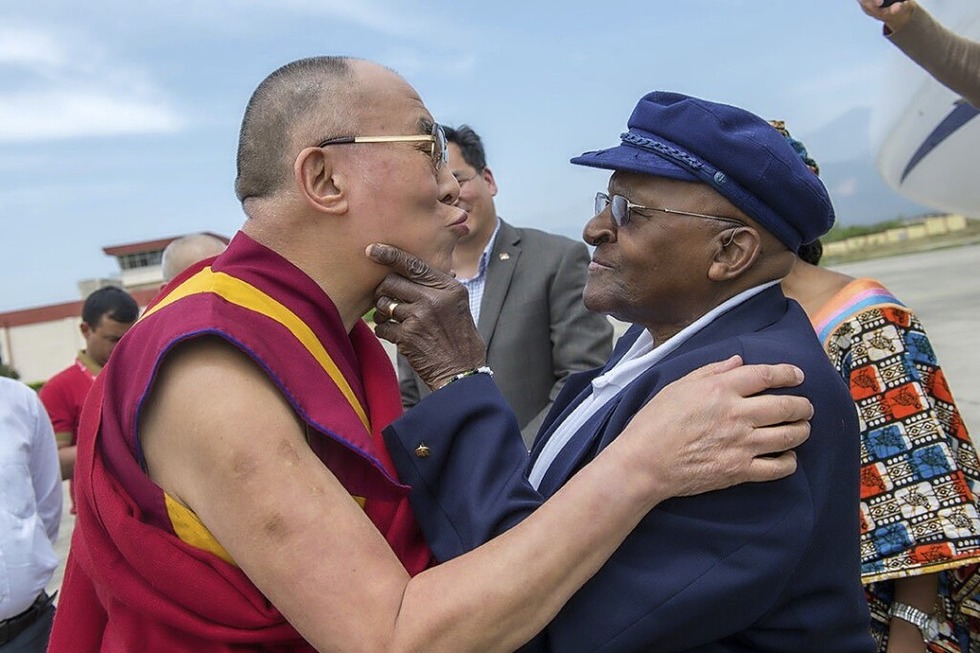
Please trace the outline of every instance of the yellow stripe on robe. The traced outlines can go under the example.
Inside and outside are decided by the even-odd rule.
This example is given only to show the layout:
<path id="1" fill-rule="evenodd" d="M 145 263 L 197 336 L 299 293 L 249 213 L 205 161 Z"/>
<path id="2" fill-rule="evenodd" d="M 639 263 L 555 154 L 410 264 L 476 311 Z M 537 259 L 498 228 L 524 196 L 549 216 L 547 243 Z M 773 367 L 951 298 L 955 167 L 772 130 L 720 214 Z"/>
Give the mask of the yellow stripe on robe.
<path id="1" fill-rule="evenodd" d="M 168 494 L 164 493 L 165 504 L 174 532 L 180 540 L 196 548 L 210 552 L 232 565 L 237 565 L 225 549 L 213 536 L 193 511 L 179 503 Z"/>
<path id="2" fill-rule="evenodd" d="M 325 348 L 308 325 L 291 310 L 275 299 L 247 282 L 223 273 L 204 268 L 174 289 L 156 305 L 146 311 L 139 319 L 143 319 L 180 299 L 196 294 L 211 292 L 234 304 L 272 319 L 287 329 L 309 352 L 336 385 L 357 415 L 367 431 L 371 432 L 370 424 L 365 410 L 345 378 Z"/>
<path id="3" fill-rule="evenodd" d="M 179 503 L 168 494 L 164 493 L 165 504 L 174 532 L 180 540 L 194 547 L 211 553 L 228 563 L 237 566 L 235 562 L 228 552 L 216 539 L 193 511 Z M 353 496 L 353 498 L 363 510 L 365 498 Z"/>
<path id="4" fill-rule="evenodd" d="M 270 318 L 282 325 L 303 345 L 337 386 L 370 434 L 371 429 L 366 413 L 347 381 L 329 354 L 307 324 L 291 310 L 264 292 L 242 280 L 220 272 L 215 272 L 209 267 L 203 269 L 176 287 L 158 303 L 141 315 L 140 320 L 185 297 L 208 292 L 213 293 L 234 304 Z M 179 539 L 196 548 L 212 553 L 230 564 L 236 564 L 229 554 L 214 537 L 195 513 L 164 492 L 166 509 L 175 533 Z M 351 495 L 360 507 L 364 509 L 365 499 Z"/>

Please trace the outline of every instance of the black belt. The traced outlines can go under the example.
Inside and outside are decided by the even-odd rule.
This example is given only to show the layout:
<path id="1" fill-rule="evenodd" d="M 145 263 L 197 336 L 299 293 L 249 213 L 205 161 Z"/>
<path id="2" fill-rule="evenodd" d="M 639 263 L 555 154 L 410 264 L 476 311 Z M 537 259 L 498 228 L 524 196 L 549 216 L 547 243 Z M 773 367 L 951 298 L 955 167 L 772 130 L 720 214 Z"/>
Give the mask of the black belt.
<path id="1" fill-rule="evenodd" d="M 48 595 L 44 590 L 28 609 L 14 617 L 0 622 L 0 647 L 13 640 L 42 616 L 48 606 L 53 600 L 57 592 L 52 595 Z"/>

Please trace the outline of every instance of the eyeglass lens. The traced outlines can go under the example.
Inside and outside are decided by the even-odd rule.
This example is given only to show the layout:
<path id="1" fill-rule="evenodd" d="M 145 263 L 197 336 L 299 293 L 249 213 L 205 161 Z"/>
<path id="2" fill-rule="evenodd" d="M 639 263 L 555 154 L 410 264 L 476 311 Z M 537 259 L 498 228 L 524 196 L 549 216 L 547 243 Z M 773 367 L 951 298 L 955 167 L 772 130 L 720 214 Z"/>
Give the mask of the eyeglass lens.
<path id="1" fill-rule="evenodd" d="M 606 193 L 598 192 L 595 197 L 594 208 L 594 213 L 597 215 L 602 212 L 611 205 L 611 213 L 614 221 L 617 227 L 621 227 L 629 221 L 629 210 L 628 203 L 625 197 L 618 195 L 614 195 L 611 199 Z"/>
<path id="2" fill-rule="evenodd" d="M 448 145 L 445 133 L 441 125 L 435 124 L 433 127 L 433 147 L 432 156 L 436 171 L 448 163 Z"/>

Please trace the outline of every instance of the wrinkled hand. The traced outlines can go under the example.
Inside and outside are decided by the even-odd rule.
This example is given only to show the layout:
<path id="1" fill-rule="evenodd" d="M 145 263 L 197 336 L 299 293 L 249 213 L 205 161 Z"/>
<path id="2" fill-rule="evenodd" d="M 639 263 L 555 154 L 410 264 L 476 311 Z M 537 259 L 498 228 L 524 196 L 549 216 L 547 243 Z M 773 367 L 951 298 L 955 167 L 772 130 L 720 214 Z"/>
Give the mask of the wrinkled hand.
<path id="1" fill-rule="evenodd" d="M 914 0 L 906 0 L 903 2 L 897 2 L 889 6 L 885 7 L 880 6 L 883 0 L 859 0 L 862 9 L 867 15 L 884 23 L 893 32 L 900 30 L 909 20 L 915 8 L 916 4 Z"/>
<path id="2" fill-rule="evenodd" d="M 653 467 L 654 481 L 664 487 L 666 496 L 693 495 L 742 483 L 774 480 L 792 474 L 796 468 L 796 455 L 791 449 L 803 443 L 809 436 L 809 420 L 814 410 L 806 398 L 784 395 L 759 395 L 766 389 L 797 386 L 803 380 L 802 371 L 791 365 L 742 365 L 739 356 L 698 369 L 667 386 L 637 413 L 617 442 L 629 433 L 636 448 L 630 459 Z"/>
<path id="3" fill-rule="evenodd" d="M 476 329 L 469 308 L 468 294 L 465 288 L 451 276 L 433 268 L 417 257 L 390 245 L 372 244 L 367 249 L 368 257 L 392 271 L 375 290 L 375 334 L 397 345 L 398 351 L 407 359 L 423 381 L 432 389 L 438 388 L 457 374 L 485 365 L 485 346 Z"/>

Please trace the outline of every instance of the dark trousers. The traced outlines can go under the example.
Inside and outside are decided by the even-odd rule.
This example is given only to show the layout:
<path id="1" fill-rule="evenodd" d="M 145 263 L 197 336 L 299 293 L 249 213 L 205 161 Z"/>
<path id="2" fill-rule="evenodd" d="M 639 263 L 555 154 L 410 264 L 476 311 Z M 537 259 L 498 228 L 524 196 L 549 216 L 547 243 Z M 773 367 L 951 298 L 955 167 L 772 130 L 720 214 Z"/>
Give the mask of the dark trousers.
<path id="1" fill-rule="evenodd" d="M 42 610 L 37 620 L 10 641 L 0 647 L 0 653 L 45 653 L 47 649 L 49 638 L 51 632 L 55 610 L 54 604 L 48 603 Z"/>

